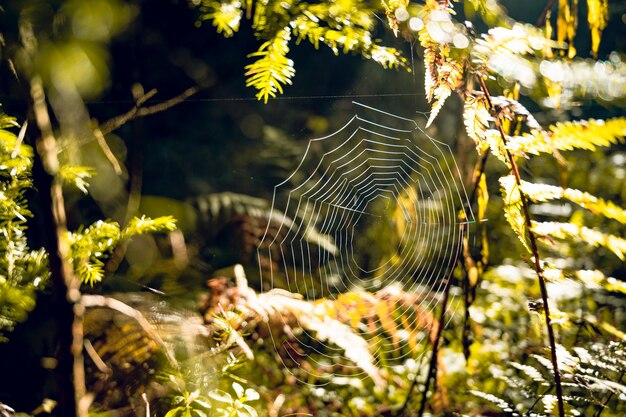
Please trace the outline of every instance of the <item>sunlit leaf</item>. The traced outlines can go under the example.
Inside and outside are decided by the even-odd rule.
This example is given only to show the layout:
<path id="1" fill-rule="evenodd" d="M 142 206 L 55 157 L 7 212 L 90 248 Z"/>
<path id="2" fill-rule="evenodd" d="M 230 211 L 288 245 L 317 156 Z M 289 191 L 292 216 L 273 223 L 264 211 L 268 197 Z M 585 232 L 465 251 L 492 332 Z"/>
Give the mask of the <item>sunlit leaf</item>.
<path id="1" fill-rule="evenodd" d="M 592 56 L 596 57 L 599 49 L 602 33 L 606 27 L 608 22 L 608 0 L 587 0 L 588 13 L 587 18 L 591 33 L 592 42 L 591 49 Z"/>
<path id="2" fill-rule="evenodd" d="M 500 182 L 503 199 L 504 209 L 505 216 L 511 227 L 518 237 L 528 252 L 531 253 L 529 237 L 525 221 L 523 210 L 520 190 L 513 175 L 508 175 L 510 176 L 500 177 Z"/>
<path id="3" fill-rule="evenodd" d="M 534 232 L 541 236 L 548 236 L 560 239 L 574 239 L 587 244 L 597 247 L 604 247 L 610 250 L 621 260 L 625 260 L 626 248 L 626 240 L 620 237 L 598 231 L 584 226 L 580 226 L 569 223 L 547 222 L 534 222 L 532 227 Z"/>

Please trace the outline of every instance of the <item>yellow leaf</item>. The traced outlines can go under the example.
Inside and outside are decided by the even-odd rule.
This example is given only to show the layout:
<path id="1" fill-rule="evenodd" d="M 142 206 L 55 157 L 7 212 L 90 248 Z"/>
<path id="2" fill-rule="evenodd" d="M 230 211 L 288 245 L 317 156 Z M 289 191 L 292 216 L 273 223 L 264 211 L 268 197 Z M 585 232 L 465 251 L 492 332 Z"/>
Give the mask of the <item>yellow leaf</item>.
<path id="1" fill-rule="evenodd" d="M 626 210 L 611 202 L 576 189 L 566 188 L 544 184 L 538 184 L 522 181 L 522 191 L 531 199 L 536 202 L 543 202 L 555 199 L 565 199 L 579 205 L 595 214 L 603 215 L 608 218 L 616 220 L 626 225 Z"/>
<path id="2" fill-rule="evenodd" d="M 608 21 L 608 0 L 587 0 L 588 12 L 588 21 L 591 32 L 592 43 L 591 50 L 592 56 L 596 58 L 601 40 L 602 31 L 606 28 Z"/>
<path id="3" fill-rule="evenodd" d="M 503 198 L 504 210 L 505 216 L 511 227 L 518 237 L 528 252 L 533 253 L 530 249 L 530 244 L 528 232 L 525 222 L 520 190 L 513 175 L 511 175 L 499 178 Z"/>
<path id="4" fill-rule="evenodd" d="M 495 129 L 486 129 L 485 135 L 487 142 L 492 153 L 496 157 L 510 168 L 510 161 L 509 161 L 506 148 L 499 131 Z"/>
<path id="5" fill-rule="evenodd" d="M 477 190 L 478 219 L 481 222 L 485 217 L 487 206 L 489 199 L 489 193 L 487 188 L 486 177 L 485 173 L 483 172 L 479 180 Z"/>
<path id="6" fill-rule="evenodd" d="M 621 260 L 625 260 L 626 248 L 626 240 L 619 237 L 582 226 L 578 226 L 570 223 L 546 222 L 533 222 L 533 231 L 541 236 L 548 236 L 560 239 L 574 239 L 596 247 L 604 247 L 611 251 Z"/>
<path id="7" fill-rule="evenodd" d="M 576 149 L 581 149 L 593 151 L 598 147 L 606 147 L 621 142 L 626 135 L 626 117 L 618 117 L 613 119 L 603 120 L 584 120 L 558 123 L 549 127 L 548 131 L 534 130 L 530 133 L 507 139 L 507 149 L 516 154 L 529 154 L 552 153 L 556 150 L 565 151 Z"/>
<path id="8" fill-rule="evenodd" d="M 570 0 L 559 0 L 559 6 L 557 20 L 557 40 L 560 45 L 567 43 L 568 47 L 568 58 L 572 58 L 575 56 L 576 52 L 574 45 L 574 40 L 578 22 L 577 21 L 577 6 L 578 8 L 577 0 L 573 0 L 570 8 Z"/>
<path id="9" fill-rule="evenodd" d="M 486 98 L 481 94 L 474 95 L 468 94 L 466 97 L 463 116 L 465 128 L 468 135 L 475 143 L 478 153 L 481 154 L 489 147 L 485 134 L 490 122 L 492 119 L 488 109 Z"/>
<path id="10" fill-rule="evenodd" d="M 435 66 L 436 72 L 437 73 L 432 75 L 435 81 L 434 88 L 432 91 L 432 96 L 435 100 L 432 107 L 430 116 L 426 125 L 426 128 L 430 126 L 442 108 L 445 101 L 457 87 L 461 84 L 463 75 L 463 67 L 461 63 L 452 60 L 448 58 L 444 58 L 438 66 Z"/>

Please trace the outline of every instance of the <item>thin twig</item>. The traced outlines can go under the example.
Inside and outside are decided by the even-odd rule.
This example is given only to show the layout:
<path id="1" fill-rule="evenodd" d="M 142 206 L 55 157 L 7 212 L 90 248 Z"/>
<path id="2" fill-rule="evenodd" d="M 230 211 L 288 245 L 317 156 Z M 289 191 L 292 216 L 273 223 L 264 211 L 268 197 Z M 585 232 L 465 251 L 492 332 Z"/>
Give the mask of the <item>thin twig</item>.
<path id="1" fill-rule="evenodd" d="M 538 396 L 537 397 L 533 403 L 529 408 L 524 414 L 524 416 L 530 416 L 534 408 L 545 395 L 546 395 L 551 391 L 553 387 L 550 385 L 545 391 L 544 393 Z"/>
<path id="2" fill-rule="evenodd" d="M 594 417 L 600 417 L 602 413 L 607 407 L 607 406 L 615 392 L 611 391 L 608 396 L 604 403 L 600 408 L 597 413 Z M 624 370 L 620 375 L 620 376 L 617 382 L 618 384 L 621 383 L 625 373 L 624 374 Z"/>
<path id="3" fill-rule="evenodd" d="M 58 407 L 58 415 L 72 417 L 81 417 L 86 415 L 87 411 L 83 406 L 86 392 L 83 356 L 83 309 L 80 303 L 79 281 L 75 279 L 72 268 L 69 263 L 70 247 L 67 235 L 66 216 L 61 182 L 59 176 L 59 162 L 57 156 L 57 147 L 47 106 L 42 81 L 39 77 L 33 77 L 30 92 L 34 124 L 38 130 L 36 143 L 37 156 L 34 168 L 34 182 L 39 191 L 45 220 L 47 238 L 46 247 L 48 254 L 52 285 L 55 303 L 55 311 L 59 343 L 57 358 L 58 362 L 56 370 L 59 396 Z"/>
<path id="4" fill-rule="evenodd" d="M 545 23 L 546 19 L 554 7 L 556 3 L 556 0 L 549 0 L 546 6 L 536 22 L 535 26 L 539 27 L 544 25 L 543 24 Z"/>
<path id="5" fill-rule="evenodd" d="M 506 135 L 502 126 L 498 115 L 495 115 L 494 120 L 507 154 L 507 158 L 511 166 L 511 170 L 514 175 L 519 192 L 523 210 L 525 225 L 528 235 L 532 253 L 534 258 L 534 265 L 540 287 L 547 328 L 551 354 L 551 360 L 554 373 L 554 377 L 558 407 L 559 417 L 564 417 L 564 406 L 561 380 L 556 351 L 556 342 L 554 332 L 552 327 L 551 318 L 548 302 L 548 296 L 547 289 L 540 260 L 535 234 L 532 229 L 532 220 L 527 199 L 521 188 L 521 177 L 516 162 L 508 148 L 506 147 L 507 143 Z M 488 89 L 482 77 L 478 77 L 482 90 L 486 97 L 491 111 L 495 110 L 494 109 Z"/>
<path id="6" fill-rule="evenodd" d="M 464 261 L 459 263 L 464 270 L 464 304 L 465 310 L 462 334 L 462 343 L 465 357 L 467 361 L 470 355 L 469 348 L 472 343 L 469 343 L 470 333 L 470 311 L 469 309 L 475 298 L 475 289 L 478 284 L 478 281 L 472 288 L 469 279 L 469 273 L 468 262 L 475 266 L 476 263 L 471 255 L 469 248 L 469 243 L 467 237 L 463 237 L 463 255 Z M 486 167 L 486 164 L 490 154 L 488 149 L 483 154 L 480 159 L 476 161 L 473 172 L 473 186 L 471 194 L 469 198 L 469 206 L 473 206 L 476 197 L 479 184 Z M 487 260 L 481 259 L 483 269 Z M 470 290 L 472 298 L 470 300 Z"/>
<path id="7" fill-rule="evenodd" d="M 417 416 L 422 417 L 426 407 L 431 380 L 436 377 L 437 369 L 439 344 L 440 342 L 444 326 L 445 315 L 447 310 L 447 305 L 450 291 L 453 271 L 451 271 L 446 281 L 439 320 L 437 331 L 432 347 L 432 352 L 429 367 L 425 384 L 421 399 L 420 406 Z M 464 229 L 467 225 L 463 225 Z"/>
<path id="8" fill-rule="evenodd" d="M 134 124 L 133 123 L 131 136 L 132 144 L 131 161 L 129 169 L 129 186 L 128 197 L 126 205 L 126 211 L 122 225 L 127 225 L 136 214 L 139 208 L 141 200 L 141 190 L 143 182 L 143 135 L 137 130 L 141 124 L 141 120 Z M 112 274 L 118 269 L 126 254 L 128 246 L 128 242 L 126 241 L 116 246 L 105 267 L 107 274 Z M 143 102 L 141 97 L 137 101 L 138 106 Z"/>
<path id="9" fill-rule="evenodd" d="M 445 317 L 445 313 L 447 308 L 447 301 L 449 294 L 451 275 L 449 276 L 445 287 L 439 324 L 436 335 L 433 341 L 431 361 L 429 367 L 425 388 L 422 397 L 422 402 L 420 406 L 420 417 L 423 413 L 431 379 L 433 374 L 436 374 L 438 349 L 442 332 L 442 322 Z M 487 150 L 476 164 L 474 171 L 475 175 L 473 179 L 473 187 L 468 202 L 468 208 L 472 206 L 475 198 L 477 189 L 482 173 L 484 172 L 489 155 Z M 401 407 L 395 414 L 400 417 L 403 416 L 408 406 L 412 393 L 416 386 L 419 373 L 416 373 L 409 388 L 405 399 Z M 463 232 L 465 232 L 468 223 L 463 223 Z M 434 365 L 432 359 L 435 358 Z"/>
<path id="10" fill-rule="evenodd" d="M 157 343 L 162 348 L 163 352 L 172 365 L 176 366 L 177 362 L 164 341 L 154 328 L 141 312 L 125 303 L 119 300 L 112 298 L 98 295 L 84 294 L 81 299 L 81 304 L 85 307 L 104 307 L 114 310 L 135 320 L 145 333 Z"/>
<path id="11" fill-rule="evenodd" d="M 112 370 L 106 364 L 99 355 L 91 343 L 89 339 L 84 339 L 84 344 L 85 350 L 96 366 L 100 372 L 104 374 L 108 377 L 112 375 Z"/>
<path id="12" fill-rule="evenodd" d="M 107 159 L 111 164 L 113 168 L 116 175 L 120 176 L 123 172 L 121 165 L 108 145 L 104 136 L 104 135 L 100 129 L 96 127 L 94 130 L 94 135 L 99 146 Z"/>
<path id="13" fill-rule="evenodd" d="M 156 90 L 152 90 L 138 100 L 134 107 L 124 114 L 115 117 L 107 121 L 100 125 L 100 129 L 103 135 L 106 135 L 116 130 L 128 122 L 135 119 L 155 114 L 166 110 L 184 101 L 188 98 L 194 95 L 204 88 L 201 86 L 194 86 L 187 89 L 178 95 L 171 98 L 163 102 L 147 107 L 142 107 L 142 104 L 155 94 L 156 94 Z"/>
<path id="14" fill-rule="evenodd" d="M 146 406 L 146 417 L 150 417 L 150 404 L 147 397 L 146 393 L 142 393 L 142 395 L 141 396 Z"/>

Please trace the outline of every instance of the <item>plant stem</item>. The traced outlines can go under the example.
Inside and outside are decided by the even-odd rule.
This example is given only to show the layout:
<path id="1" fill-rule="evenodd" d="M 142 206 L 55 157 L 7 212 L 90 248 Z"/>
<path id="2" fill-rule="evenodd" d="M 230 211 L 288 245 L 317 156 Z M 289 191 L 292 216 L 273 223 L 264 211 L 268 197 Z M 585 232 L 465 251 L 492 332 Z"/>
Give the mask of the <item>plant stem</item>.
<path id="1" fill-rule="evenodd" d="M 420 406 L 418 413 L 418 417 L 422 417 L 425 410 L 431 380 L 437 375 L 438 353 L 439 346 L 444 326 L 445 314 L 447 310 L 447 306 L 450 290 L 453 270 L 451 271 L 446 281 L 440 316 L 435 339 L 433 343 L 430 363 L 424 388 L 421 399 Z"/>
<path id="2" fill-rule="evenodd" d="M 499 116 L 494 114 L 494 118 L 496 126 L 499 132 L 509 161 L 511 166 L 511 170 L 514 175 L 517 187 L 518 187 L 523 210 L 525 225 L 529 238 L 532 253 L 534 260 L 534 266 L 538 278 L 543 304 L 550 347 L 551 359 L 554 375 L 559 417 L 564 417 L 564 406 L 561 380 L 556 351 L 556 344 L 548 302 L 548 296 L 547 289 L 540 261 L 538 249 L 535 235 L 532 229 L 532 220 L 527 199 L 521 188 L 521 177 L 516 162 L 508 148 L 506 148 L 507 142 L 506 135 L 500 122 Z M 483 78 L 479 76 L 478 78 L 483 92 L 486 98 L 491 111 L 495 111 L 492 103 L 490 95 Z"/>
<path id="3" fill-rule="evenodd" d="M 431 379 L 437 372 L 438 354 L 438 350 L 443 328 L 442 324 L 445 317 L 450 288 L 450 284 L 452 271 L 446 282 L 446 286 L 444 292 L 444 297 L 442 301 L 442 308 L 436 335 L 433 341 L 431 359 L 424 390 L 422 396 L 420 407 L 419 416 L 422 416 L 424 411 Z M 477 189 L 481 176 L 485 169 L 487 160 L 489 156 L 489 152 L 485 152 L 480 159 L 476 162 L 474 170 L 475 175 L 473 179 L 473 187 L 467 204 L 471 207 L 476 196 Z M 408 406 L 412 392 L 417 384 L 417 379 L 419 374 L 416 374 L 407 393 L 404 403 L 396 413 L 397 416 L 403 416 Z M 467 228 L 467 223 L 463 223 L 463 230 L 462 237 Z"/>
<path id="4" fill-rule="evenodd" d="M 551 11 L 554 7 L 556 3 L 556 0 L 549 0 L 546 6 L 537 21 L 535 25 L 536 26 L 538 27 L 543 26 L 547 18 Z"/>
<path id="5" fill-rule="evenodd" d="M 65 209 L 61 183 L 58 175 L 59 167 L 56 144 L 47 107 L 42 81 L 38 76 L 31 79 L 31 89 L 32 111 L 39 133 L 35 143 L 38 155 L 34 169 L 34 183 L 40 193 L 47 237 L 46 248 L 48 252 L 50 273 L 54 297 L 57 329 L 59 342 L 57 357 L 58 362 L 56 368 L 59 400 L 56 414 L 65 417 L 81 417 L 86 416 L 85 396 L 86 392 L 83 356 L 83 314 L 84 308 L 80 303 L 79 283 L 74 277 L 72 268 L 69 262 L 70 246 L 68 241 Z"/>

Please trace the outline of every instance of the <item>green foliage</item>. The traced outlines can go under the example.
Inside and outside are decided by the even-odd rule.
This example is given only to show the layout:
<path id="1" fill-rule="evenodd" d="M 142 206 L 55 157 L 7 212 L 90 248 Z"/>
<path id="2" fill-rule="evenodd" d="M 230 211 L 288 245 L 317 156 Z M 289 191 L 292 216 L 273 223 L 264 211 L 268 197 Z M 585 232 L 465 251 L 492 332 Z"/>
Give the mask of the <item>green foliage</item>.
<path id="1" fill-rule="evenodd" d="M 613 342 L 608 344 L 596 343 L 584 347 L 580 346 L 574 347 L 571 351 L 562 346 L 558 346 L 559 366 L 564 378 L 568 382 L 565 386 L 566 416 L 588 415 L 603 410 L 608 415 L 619 415 L 626 407 L 618 398 L 626 392 L 626 386 L 621 381 L 621 376 L 626 370 L 623 343 Z M 507 387 L 504 398 L 478 391 L 473 391 L 474 394 L 494 404 L 499 408 L 516 416 L 531 414 L 543 417 L 551 416 L 556 411 L 556 396 L 549 394 L 552 377 L 550 360 L 542 355 L 534 354 L 530 365 L 512 362 L 511 366 L 517 371 L 503 372 L 497 376 Z M 538 396 L 534 394 L 543 390 L 544 394 Z"/>
<path id="2" fill-rule="evenodd" d="M 92 168 L 88 167 L 65 164 L 60 167 L 59 174 L 64 184 L 71 185 L 80 190 L 83 194 L 87 194 L 89 185 L 87 180 L 94 176 L 95 172 Z"/>
<path id="3" fill-rule="evenodd" d="M 547 325 L 554 329 L 558 343 L 554 348 L 564 385 L 565 415 L 622 415 L 626 396 L 624 347 L 623 265 L 600 259 L 610 250 L 622 261 L 626 256 L 626 212 L 616 200 L 625 193 L 622 184 L 608 190 L 586 178 L 578 184 L 567 183 L 582 157 L 609 163 L 604 148 L 624 142 L 626 118 L 570 121 L 566 109 L 587 110 L 577 100 L 599 99 L 604 105 L 624 98 L 624 65 L 616 53 L 603 62 L 576 58 L 577 1 L 558 1 L 558 13 L 541 28 L 513 21 L 497 1 L 471 0 L 464 2 L 467 17 L 481 17 L 491 28 L 482 34 L 454 19 L 453 3 L 445 0 L 368 2 L 355 0 L 331 2 L 192 0 L 201 21 L 209 21 L 223 37 L 232 37 L 248 22 L 261 45 L 245 68 L 247 81 L 262 102 L 278 96 L 296 75 L 294 63 L 288 56 L 293 46 L 302 42 L 329 47 L 333 53 L 356 53 L 389 69 L 407 66 L 397 49 L 383 47 L 375 37 L 376 11 L 384 11 L 390 30 L 410 40 L 417 38 L 423 49 L 426 98 L 432 105 L 427 125 L 434 124 L 455 91 L 464 102 L 463 123 L 480 156 L 490 152 L 500 161 L 493 171 L 476 171 L 478 222 L 489 220 L 488 226 L 481 224 L 481 240 L 465 241 L 464 262 L 453 276 L 451 293 L 459 293 L 458 282 L 466 282 L 463 306 L 452 300 L 450 308 L 465 313 L 463 323 L 454 315 L 441 343 L 436 389 L 429 397 L 427 413 L 438 415 L 555 415 L 554 369 L 543 335 Z M 257 293 L 248 287 L 239 267 L 234 267 L 235 282 L 220 278 L 209 281 L 203 322 L 194 311 L 165 311 L 164 300 L 144 298 L 144 310 L 155 313 L 146 320 L 128 304 L 122 310 L 125 318 L 104 316 L 102 309 L 92 309 L 85 321 L 85 334 L 105 366 L 94 372 L 98 406 L 123 395 L 136 397 L 149 390 L 157 413 L 169 417 L 257 417 L 256 407 L 272 415 L 387 415 L 407 399 L 408 411 L 416 407 L 412 381 L 423 390 L 425 363 L 399 356 L 405 354 L 426 360 L 438 323 L 423 306 L 439 301 L 393 287 L 375 292 L 351 291 L 311 301 L 281 290 Z M 41 48 L 29 70 L 41 71 L 54 106 L 74 96 L 96 97 L 107 84 L 106 43 L 132 18 L 132 8 L 118 1 L 71 1 L 64 2 L 47 28 L 33 27 Z M 13 118 L 0 116 L 0 339 L 33 308 L 35 292 L 47 279 L 46 253 L 28 249 L 25 234 L 29 213 L 23 193 L 29 188 L 32 151 L 10 130 L 19 127 Z M 230 241 L 245 261 L 258 260 L 278 278 L 291 274 L 273 255 L 257 258 L 263 232 L 280 241 L 295 222 L 260 198 L 226 192 L 207 195 L 195 200 L 200 237 L 227 251 Z M 174 230 L 172 217 L 134 217 L 123 227 L 113 221 L 99 221 L 69 233 L 71 263 L 78 278 L 92 286 L 103 279 L 106 259 L 135 235 Z M 400 245 L 417 252 L 419 244 L 401 241 L 410 221 L 403 212 L 418 212 L 412 205 L 414 189 L 398 190 L 396 202 L 386 208 L 393 227 L 377 222 L 360 237 L 384 254 L 375 262 L 402 262 L 396 250 Z M 505 239 L 519 237 L 525 249 L 522 260 L 534 256 L 547 282 L 551 317 L 546 321 L 534 270 L 508 264 L 502 253 L 518 255 Z M 608 18 L 608 1 L 587 1 L 592 54 L 596 55 Z M 326 255 L 339 252 L 333 238 L 315 224 L 306 224 L 295 238 Z M 60 179 L 85 193 L 95 170 L 70 164 L 61 166 Z M 533 210 L 550 201 L 582 208 L 566 219 L 548 210 L 537 216 Z M 273 155 L 287 168 L 300 151 L 286 140 Z M 171 247 L 186 260 L 194 254 L 180 237 Z M 203 271 L 217 269 L 219 252 L 211 247 Z M 489 194 L 488 179 L 499 178 L 503 200 Z M 574 252 L 578 242 L 598 247 L 600 254 Z M 60 124 L 75 119 L 66 116 L 84 103 L 54 115 Z M 155 370 L 157 350 L 167 351 L 164 369 Z M 459 327 L 473 335 L 473 340 L 459 341 Z M 491 246 L 493 267 L 487 267 L 491 237 L 502 239 Z M 551 109 L 541 112 L 540 124 L 528 109 Z M 531 235 L 541 243 L 539 252 L 531 248 Z M 499 217 L 505 217 L 511 230 L 500 228 Z M 294 337 L 303 337 L 307 344 L 293 344 Z M 370 257 L 369 247 L 355 256 Z M 126 385 L 108 390 L 105 383 Z M 328 350 L 342 355 L 328 360 Z M 423 208 L 421 216 L 438 216 Z M 144 375 L 161 374 L 159 382 Z M 612 184 L 624 178 L 609 176 Z M 104 378 L 108 365 L 114 372 Z"/>
<path id="4" fill-rule="evenodd" d="M 248 78 L 246 82 L 246 86 L 251 86 L 258 90 L 257 99 L 267 102 L 269 97 L 276 97 L 277 93 L 282 95 L 283 91 L 282 85 L 291 84 L 291 79 L 295 73 L 292 60 L 285 57 L 289 50 L 288 44 L 291 36 L 289 28 L 286 28 L 278 33 L 273 39 L 264 43 L 257 52 L 251 53 L 248 57 L 257 59 L 254 63 L 246 66 L 246 75 Z"/>
<path id="5" fill-rule="evenodd" d="M 534 202 L 543 202 L 556 199 L 561 199 L 568 200 L 592 212 L 593 214 L 605 216 L 607 218 L 616 220 L 622 224 L 626 223 L 626 210 L 618 206 L 614 203 L 576 189 L 566 188 L 544 184 L 538 184 L 522 181 L 521 188 L 524 193 Z"/>
<path id="6" fill-rule="evenodd" d="M 35 291 L 44 285 L 48 277 L 46 254 L 41 250 L 33 250 L 28 247 L 26 235 L 27 219 L 32 216 L 28 208 L 24 194 L 31 185 L 30 173 L 33 153 L 32 148 L 21 143 L 21 139 L 8 129 L 18 127 L 16 120 L 0 113 L 0 310 L 0 342 L 6 341 L 5 333 L 12 330 L 15 324 L 26 319 L 27 315 L 35 306 Z"/>
<path id="7" fill-rule="evenodd" d="M 552 153 L 556 151 L 569 151 L 575 149 L 581 149 L 593 151 L 600 147 L 607 147 L 622 142 L 626 134 L 626 118 L 622 117 L 608 120 L 596 120 L 565 122 L 550 126 L 547 131 L 535 130 L 531 133 L 511 138 L 508 142 L 507 146 L 513 153 L 537 155 L 541 153 Z"/>
<path id="8" fill-rule="evenodd" d="M 374 39 L 375 20 L 372 14 L 381 9 L 370 2 L 351 0 L 338 2 L 328 1 L 310 3 L 290 0 L 281 2 L 267 1 L 235 1 L 193 0 L 191 4 L 198 8 L 200 21 L 209 20 L 224 37 L 231 37 L 239 28 L 244 12 L 251 23 L 256 37 L 264 41 L 258 50 L 247 56 L 256 60 L 252 63 L 246 66 L 247 86 L 251 86 L 257 90 L 256 98 L 265 102 L 283 92 L 283 86 L 290 84 L 295 72 L 293 61 L 287 57 L 291 36 L 296 38 L 296 44 L 305 39 L 318 49 L 320 44 L 326 44 L 335 54 L 352 52 L 378 63 L 385 68 L 406 68 L 406 60 L 397 49 L 380 45 L 380 41 Z"/>
<path id="9" fill-rule="evenodd" d="M 71 246 L 71 262 L 77 275 L 83 282 L 92 286 L 96 283 L 101 281 L 104 275 L 104 264 L 102 260 L 119 244 L 124 240 L 136 235 L 150 233 L 171 231 L 175 229 L 175 221 L 170 215 L 153 219 L 144 216 L 140 218 L 134 217 L 125 228 L 120 228 L 118 223 L 110 221 L 98 221 L 89 227 L 68 233 Z"/>
<path id="10" fill-rule="evenodd" d="M 211 406 L 208 398 L 201 395 L 199 391 L 189 392 L 185 391 L 173 397 L 172 402 L 173 408 L 165 414 L 165 417 L 207 417 L 207 413 Z"/>
<path id="11" fill-rule="evenodd" d="M 238 382 L 232 382 L 232 388 L 235 393 L 235 397 L 226 392 L 219 390 L 215 390 L 209 393 L 209 397 L 220 405 L 216 407 L 216 416 L 223 417 L 257 417 L 258 414 L 254 408 L 246 403 L 247 402 L 258 400 L 259 396 L 258 392 L 251 388 L 244 389 Z"/>

